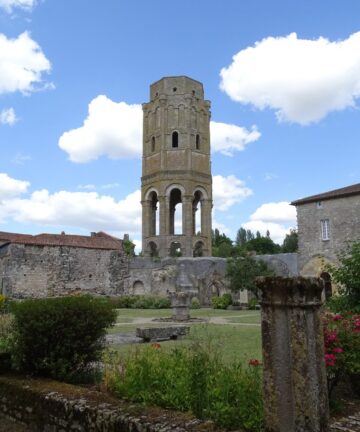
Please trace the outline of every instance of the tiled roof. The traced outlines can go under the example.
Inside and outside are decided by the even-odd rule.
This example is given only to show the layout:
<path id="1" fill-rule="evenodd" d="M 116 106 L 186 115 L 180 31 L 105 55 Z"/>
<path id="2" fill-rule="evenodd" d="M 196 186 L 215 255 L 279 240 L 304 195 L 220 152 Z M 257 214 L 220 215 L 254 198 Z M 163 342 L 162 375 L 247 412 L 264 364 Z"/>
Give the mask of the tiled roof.
<path id="1" fill-rule="evenodd" d="M 319 201 L 340 198 L 360 194 L 360 183 L 352 185 L 343 188 L 337 189 L 323 193 L 307 197 L 291 202 L 291 204 L 296 206 L 307 203 Z"/>
<path id="2" fill-rule="evenodd" d="M 21 244 L 45 246 L 64 246 L 85 248 L 94 249 L 117 250 L 122 250 L 122 240 L 109 235 L 103 232 L 94 233 L 90 236 L 70 235 L 64 233 L 58 234 L 44 234 L 32 235 L 12 233 L 0 232 L 0 241 L 7 241 L 12 243 Z"/>

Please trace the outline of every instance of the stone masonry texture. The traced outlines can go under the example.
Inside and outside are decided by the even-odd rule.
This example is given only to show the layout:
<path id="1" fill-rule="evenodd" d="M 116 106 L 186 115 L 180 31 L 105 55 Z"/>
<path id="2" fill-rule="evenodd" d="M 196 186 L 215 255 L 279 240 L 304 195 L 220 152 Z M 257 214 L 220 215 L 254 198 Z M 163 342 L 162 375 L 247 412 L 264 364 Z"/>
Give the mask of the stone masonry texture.
<path id="1" fill-rule="evenodd" d="M 327 382 L 324 358 L 324 342 L 320 311 L 323 282 L 318 278 L 301 278 L 264 277 L 257 280 L 257 284 L 261 291 L 262 346 L 264 367 L 263 371 L 265 432 L 327 432 L 329 417 Z"/>

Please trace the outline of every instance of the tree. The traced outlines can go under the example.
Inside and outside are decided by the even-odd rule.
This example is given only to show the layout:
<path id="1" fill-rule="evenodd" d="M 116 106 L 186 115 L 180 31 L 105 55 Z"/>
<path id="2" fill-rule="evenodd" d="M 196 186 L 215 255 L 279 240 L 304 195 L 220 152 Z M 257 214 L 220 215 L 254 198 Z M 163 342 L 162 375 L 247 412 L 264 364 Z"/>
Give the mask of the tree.
<path id="1" fill-rule="evenodd" d="M 247 242 L 247 231 L 242 227 L 238 230 L 235 242 L 237 246 L 241 247 L 242 246 Z"/>
<path id="2" fill-rule="evenodd" d="M 231 258 L 227 260 L 226 275 L 230 283 L 230 289 L 236 292 L 240 290 L 248 290 L 254 293 L 255 296 L 258 297 L 258 290 L 254 279 L 259 276 L 270 276 L 275 274 L 264 261 L 248 256 L 240 256 L 238 257 Z"/>
<path id="3" fill-rule="evenodd" d="M 290 253 L 297 252 L 298 248 L 298 234 L 296 229 L 292 229 L 291 228 L 290 233 L 286 234 L 285 238 L 282 245 L 281 249 L 283 253 Z"/>
<path id="4" fill-rule="evenodd" d="M 279 245 L 274 242 L 271 238 L 267 237 L 257 236 L 257 237 L 247 242 L 245 246 L 246 250 L 255 252 L 258 254 L 275 254 L 280 252 L 281 248 Z"/>
<path id="5" fill-rule="evenodd" d="M 235 252 L 234 246 L 233 245 L 233 241 L 223 233 L 221 235 L 218 229 L 214 229 L 212 233 L 212 240 L 213 256 L 218 257 L 228 257 L 232 256 Z"/>
<path id="6" fill-rule="evenodd" d="M 350 310 L 352 310 L 358 313 L 360 312 L 360 241 L 352 243 L 338 254 L 339 266 L 328 264 L 325 266 L 325 270 L 329 272 L 334 282 L 339 284 L 338 293 L 344 297 L 346 307 Z"/>

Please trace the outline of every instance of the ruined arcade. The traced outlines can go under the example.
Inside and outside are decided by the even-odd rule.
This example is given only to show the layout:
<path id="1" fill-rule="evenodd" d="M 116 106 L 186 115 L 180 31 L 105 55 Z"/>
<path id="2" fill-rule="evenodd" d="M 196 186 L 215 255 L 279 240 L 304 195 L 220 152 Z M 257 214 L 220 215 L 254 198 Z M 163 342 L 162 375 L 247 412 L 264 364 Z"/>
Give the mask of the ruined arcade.
<path id="1" fill-rule="evenodd" d="M 212 199 L 212 182 L 210 160 L 210 102 L 204 99 L 204 91 L 201 83 L 184 76 L 166 77 L 150 85 L 150 102 L 143 104 L 143 160 L 141 184 L 142 200 L 142 230 L 143 254 L 149 257 L 184 256 L 188 257 L 211 256 L 211 221 Z M 177 213 L 182 215 L 179 221 L 176 217 Z"/>

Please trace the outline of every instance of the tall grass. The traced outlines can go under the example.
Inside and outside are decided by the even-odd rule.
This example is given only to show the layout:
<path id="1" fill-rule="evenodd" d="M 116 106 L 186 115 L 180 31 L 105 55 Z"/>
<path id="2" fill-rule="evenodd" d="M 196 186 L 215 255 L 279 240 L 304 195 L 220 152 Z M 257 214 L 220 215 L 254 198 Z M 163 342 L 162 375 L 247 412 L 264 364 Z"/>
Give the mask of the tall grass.
<path id="1" fill-rule="evenodd" d="M 163 350 L 160 344 L 155 343 L 145 349 L 136 348 L 126 353 L 109 352 L 105 359 L 104 381 L 108 389 L 122 398 L 126 399 L 183 411 L 190 411 L 198 418 L 213 420 L 217 425 L 230 429 L 239 429 L 249 432 L 257 432 L 261 430 L 263 419 L 262 409 L 261 372 L 259 366 L 245 366 L 240 363 L 225 364 L 221 360 L 216 346 L 210 342 L 197 340 L 190 345 L 181 345 L 168 350 Z"/>

